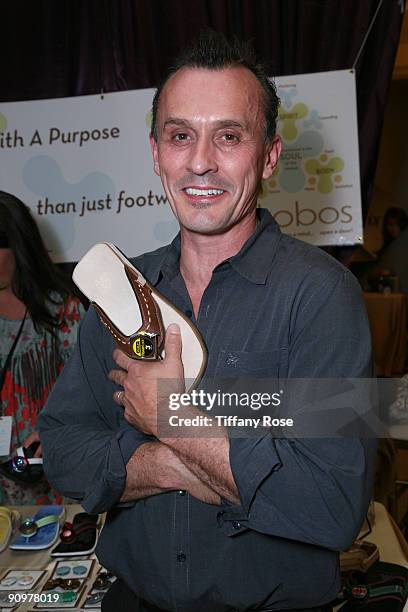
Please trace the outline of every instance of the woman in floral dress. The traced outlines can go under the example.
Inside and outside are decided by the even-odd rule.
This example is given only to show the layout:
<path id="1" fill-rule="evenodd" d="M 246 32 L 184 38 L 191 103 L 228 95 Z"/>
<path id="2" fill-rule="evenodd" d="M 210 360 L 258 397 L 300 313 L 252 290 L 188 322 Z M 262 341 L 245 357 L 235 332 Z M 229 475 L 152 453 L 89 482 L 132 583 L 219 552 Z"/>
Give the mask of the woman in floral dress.
<path id="1" fill-rule="evenodd" d="M 1 393 L 0 398 L 1 416 L 12 416 L 12 436 L 9 456 L 1 457 L 0 461 L 4 461 L 15 455 L 18 446 L 28 447 L 33 441 L 39 441 L 37 430 L 37 416 L 44 405 L 55 381 L 75 346 L 79 324 L 84 311 L 79 299 L 73 296 L 71 283 L 56 266 L 51 262 L 29 208 L 14 196 L 0 191 L 0 373 Z M 33 485 L 19 484 L 0 475 L 0 505 L 61 503 L 61 496 L 50 488 L 45 479 Z M 36 450 L 36 457 L 41 456 L 41 446 Z"/>

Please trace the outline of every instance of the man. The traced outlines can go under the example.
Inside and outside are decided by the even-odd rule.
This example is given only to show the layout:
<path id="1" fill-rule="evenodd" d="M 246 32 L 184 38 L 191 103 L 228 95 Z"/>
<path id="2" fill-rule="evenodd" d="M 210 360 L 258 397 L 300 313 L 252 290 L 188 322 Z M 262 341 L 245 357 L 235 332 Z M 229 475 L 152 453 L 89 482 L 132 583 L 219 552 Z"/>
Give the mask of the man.
<path id="1" fill-rule="evenodd" d="M 97 549 L 100 562 L 120 577 L 104 601 L 103 609 L 225 612 L 235 610 L 326 610 L 339 589 L 338 550 L 348 547 L 363 521 L 371 490 L 373 445 L 354 439 L 275 440 L 267 430 L 261 437 L 237 437 L 221 426 L 215 438 L 205 436 L 162 438 L 157 430 L 157 379 L 183 380 L 178 326 L 167 329 L 164 361 L 153 363 L 133 362 L 117 349 L 92 310 L 81 329 L 77 352 L 65 371 L 41 419 L 41 433 L 47 476 L 56 488 L 66 495 L 80 500 L 87 512 L 109 512 Z M 154 97 L 151 143 L 155 170 L 161 178 L 169 203 L 180 225 L 180 235 L 168 246 L 133 261 L 146 278 L 194 322 L 205 340 L 209 356 L 205 378 L 286 377 L 363 377 L 370 374 L 370 337 L 357 283 L 343 267 L 319 250 L 283 235 L 267 210 L 255 211 L 261 180 L 270 177 L 278 161 L 281 144 L 275 132 L 278 103 L 275 90 L 245 44 L 230 45 L 218 34 L 206 33 L 183 56 Z M 193 415 L 197 409 L 187 406 L 182 414 Z"/>

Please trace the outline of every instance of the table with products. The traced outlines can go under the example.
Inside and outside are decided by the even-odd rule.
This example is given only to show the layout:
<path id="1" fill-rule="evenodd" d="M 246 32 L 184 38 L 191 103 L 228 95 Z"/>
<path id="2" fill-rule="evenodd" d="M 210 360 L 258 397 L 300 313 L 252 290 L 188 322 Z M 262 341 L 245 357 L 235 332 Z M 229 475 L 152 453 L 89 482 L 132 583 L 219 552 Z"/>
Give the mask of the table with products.
<path id="1" fill-rule="evenodd" d="M 375 519 L 372 525 L 371 533 L 365 536 L 363 540 L 376 544 L 379 550 L 379 560 L 382 562 L 396 564 L 408 568 L 408 545 L 401 532 L 382 503 L 374 502 L 374 509 Z M 408 612 L 408 601 L 404 607 L 402 612 Z M 342 606 L 335 608 L 335 612 L 341 611 Z"/>
<path id="2" fill-rule="evenodd" d="M 39 602 L 25 602 L 13 607 L 6 607 L 0 601 L 0 610 L 14 610 L 20 612 L 40 612 L 47 609 L 55 612 L 59 610 L 100 610 L 100 601 L 90 602 L 89 595 L 99 593 L 103 596 L 115 578 L 104 570 L 98 563 L 94 553 L 86 556 L 76 557 L 51 557 L 52 548 L 33 552 L 12 550 L 8 548 L 0 554 L 0 593 L 11 592 L 13 587 L 6 587 L 11 582 L 18 576 L 23 583 L 28 581 L 28 576 L 33 579 L 33 584 L 25 590 L 13 590 L 14 593 L 35 593 L 39 595 L 44 592 L 44 585 L 51 579 L 60 579 L 80 582 L 80 587 L 71 589 L 77 593 L 76 601 L 67 602 L 63 604 L 50 602 L 45 606 Z M 383 505 L 375 502 L 375 520 L 372 526 L 372 532 L 364 539 L 377 545 L 380 553 L 380 561 L 398 564 L 408 568 L 408 544 Z M 66 505 L 65 520 L 72 522 L 74 516 L 84 511 L 78 504 Z M 33 516 L 38 510 L 38 506 L 17 507 L 23 518 Z M 99 528 L 103 523 L 104 517 L 100 517 Z M 408 602 L 404 608 L 404 612 L 408 612 Z"/>
<path id="3" fill-rule="evenodd" d="M 35 551 L 6 549 L 0 553 L 0 610 L 14 610 L 20 612 L 41 612 L 41 610 L 72 610 L 100 610 L 101 600 L 115 578 L 100 566 L 93 551 L 88 555 L 50 557 L 55 545 L 49 548 Z M 66 504 L 65 515 L 61 523 L 67 522 L 71 523 L 76 515 L 84 511 L 78 504 Z M 34 516 L 38 510 L 39 506 L 14 506 L 21 513 L 21 519 Z M 102 527 L 104 517 L 100 516 L 98 523 L 98 529 Z M 9 602 L 1 601 L 8 598 Z M 64 588 L 59 587 L 63 584 Z"/>

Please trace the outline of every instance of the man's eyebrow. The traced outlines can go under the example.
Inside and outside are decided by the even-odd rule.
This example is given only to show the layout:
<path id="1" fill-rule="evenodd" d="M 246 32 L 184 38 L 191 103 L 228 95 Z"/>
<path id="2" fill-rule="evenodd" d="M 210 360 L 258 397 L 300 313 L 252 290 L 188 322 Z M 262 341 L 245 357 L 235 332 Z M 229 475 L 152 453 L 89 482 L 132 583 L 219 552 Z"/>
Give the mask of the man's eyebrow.
<path id="1" fill-rule="evenodd" d="M 214 124 L 217 129 L 227 127 L 237 127 L 242 129 L 246 129 L 248 125 L 244 122 L 231 119 L 226 119 L 224 120 L 217 120 Z"/>
<path id="2" fill-rule="evenodd" d="M 169 125 L 175 125 L 179 126 L 190 127 L 190 125 L 188 121 L 184 119 L 180 118 L 168 118 L 164 123 L 164 128 L 168 126 Z"/>
<path id="3" fill-rule="evenodd" d="M 247 123 L 236 120 L 230 119 L 222 119 L 214 122 L 213 126 L 218 129 L 229 127 L 235 127 L 243 129 L 247 129 Z M 175 118 L 168 118 L 164 123 L 164 128 L 170 125 L 174 125 L 184 127 L 193 127 L 189 121 L 185 119 L 181 118 L 173 117 Z"/>

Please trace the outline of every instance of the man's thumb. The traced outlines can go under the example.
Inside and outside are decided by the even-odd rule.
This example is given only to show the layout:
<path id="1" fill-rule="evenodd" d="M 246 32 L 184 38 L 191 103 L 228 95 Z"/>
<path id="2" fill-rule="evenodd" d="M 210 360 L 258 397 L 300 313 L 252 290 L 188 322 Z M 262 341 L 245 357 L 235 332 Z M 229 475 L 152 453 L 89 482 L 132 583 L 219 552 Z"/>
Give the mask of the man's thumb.
<path id="1" fill-rule="evenodd" d="M 165 352 L 166 358 L 176 358 L 180 359 L 181 355 L 182 344 L 180 328 L 177 324 L 173 323 L 168 326 L 166 331 L 165 340 Z"/>

